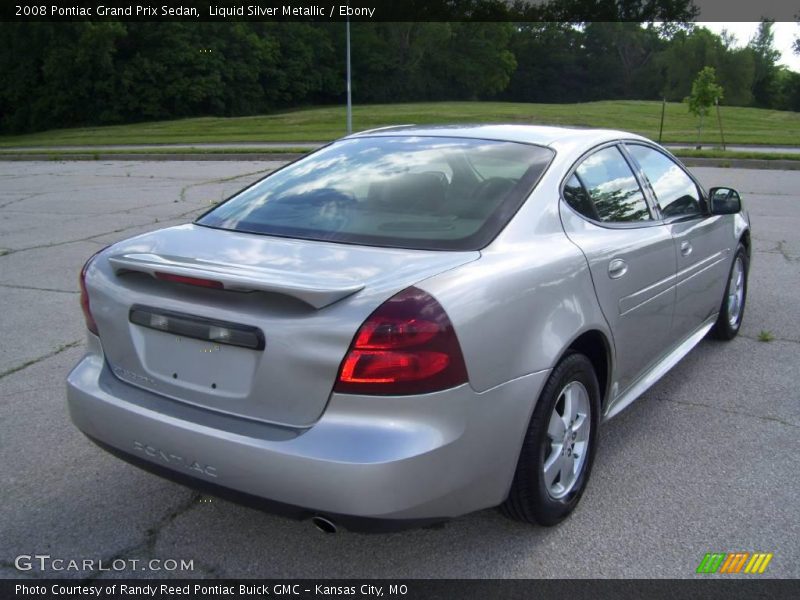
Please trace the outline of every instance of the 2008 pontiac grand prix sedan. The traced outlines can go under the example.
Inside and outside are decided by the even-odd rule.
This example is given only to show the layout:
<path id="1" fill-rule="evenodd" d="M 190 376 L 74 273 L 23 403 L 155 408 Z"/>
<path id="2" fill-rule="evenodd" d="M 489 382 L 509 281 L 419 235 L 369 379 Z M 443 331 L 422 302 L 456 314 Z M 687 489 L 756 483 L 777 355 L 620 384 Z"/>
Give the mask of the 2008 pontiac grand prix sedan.
<path id="1" fill-rule="evenodd" d="M 348 136 L 263 178 L 189 224 L 149 233 L 112 245 L 88 260 L 81 273 L 81 302 L 88 330 L 88 351 L 68 377 L 68 404 L 73 422 L 96 443 L 134 464 L 211 492 L 311 519 L 323 530 L 419 525 L 498 505 L 510 517 L 546 525 L 558 523 L 574 509 L 588 482 L 601 424 L 629 405 L 709 333 L 726 340 L 738 334 L 745 304 L 750 246 L 749 220 L 736 191 L 725 187 L 706 191 L 668 152 L 644 138 L 623 132 L 509 125 L 386 128 Z"/>

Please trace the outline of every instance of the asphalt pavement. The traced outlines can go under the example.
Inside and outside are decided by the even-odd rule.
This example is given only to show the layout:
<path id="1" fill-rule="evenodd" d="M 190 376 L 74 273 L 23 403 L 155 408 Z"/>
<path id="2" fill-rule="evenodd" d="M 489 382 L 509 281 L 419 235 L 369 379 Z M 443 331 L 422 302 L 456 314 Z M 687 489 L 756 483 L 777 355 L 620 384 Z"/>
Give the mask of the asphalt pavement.
<path id="1" fill-rule="evenodd" d="M 740 190 L 753 219 L 753 255 L 748 304 L 741 336 L 729 343 L 704 341 L 631 408 L 604 426 L 592 479 L 577 512 L 557 528 L 536 528 L 506 520 L 494 509 L 461 517 L 440 528 L 381 535 L 319 533 L 310 523 L 292 521 L 203 496 L 125 464 L 95 447 L 70 424 L 65 405 L 65 376 L 84 351 L 84 325 L 78 303 L 78 271 L 87 257 L 109 243 L 150 230 L 191 220 L 193 216 L 278 165 L 266 162 L 0 162 L 0 500 L 0 577 L 312 577 L 451 578 L 692 577 L 705 552 L 773 552 L 768 576 L 800 578 L 800 486 L 797 469 L 800 428 L 800 200 L 800 172 L 694 168 L 705 185 L 729 185 Z M 121 571 L 17 570 L 18 557 L 39 554 L 67 560 L 93 560 L 124 567 Z M 192 569 L 155 570 L 151 559 L 192 561 Z M 774 341 L 758 341 L 761 331 L 772 333 Z"/>

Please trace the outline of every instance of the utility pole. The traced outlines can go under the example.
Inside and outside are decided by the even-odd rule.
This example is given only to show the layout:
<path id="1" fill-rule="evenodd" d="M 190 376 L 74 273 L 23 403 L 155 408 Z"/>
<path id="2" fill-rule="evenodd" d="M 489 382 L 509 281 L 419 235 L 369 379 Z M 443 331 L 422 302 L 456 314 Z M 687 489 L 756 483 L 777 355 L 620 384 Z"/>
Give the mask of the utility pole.
<path id="1" fill-rule="evenodd" d="M 663 128 L 664 120 L 665 113 L 666 99 L 664 96 L 662 102 L 662 107 L 660 125 L 658 141 L 659 145 L 661 143 L 662 139 Z"/>
<path id="2" fill-rule="evenodd" d="M 722 144 L 722 150 L 724 151 L 726 150 L 726 146 L 724 137 L 724 133 L 722 124 L 718 98 L 715 98 L 716 110 L 718 118 L 718 121 L 720 129 Z"/>
<path id="3" fill-rule="evenodd" d="M 347 97 L 346 120 L 346 129 L 348 135 L 352 133 L 352 108 L 351 85 L 351 60 L 350 37 L 350 22 L 348 14 L 346 24 L 346 89 Z"/>

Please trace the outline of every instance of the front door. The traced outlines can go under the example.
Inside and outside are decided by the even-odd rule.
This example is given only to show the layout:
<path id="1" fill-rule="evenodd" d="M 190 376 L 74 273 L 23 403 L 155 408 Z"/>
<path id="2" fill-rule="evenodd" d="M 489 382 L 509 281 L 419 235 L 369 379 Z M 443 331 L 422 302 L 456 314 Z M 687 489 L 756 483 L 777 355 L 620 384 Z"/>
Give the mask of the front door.
<path id="1" fill-rule="evenodd" d="M 664 221 L 669 226 L 674 242 L 674 248 L 677 264 L 677 288 L 672 330 L 673 344 L 681 341 L 691 334 L 707 319 L 720 309 L 732 252 L 731 242 L 735 239 L 729 234 L 724 217 L 708 215 L 702 193 L 697 184 L 678 163 L 655 148 L 641 144 L 629 143 L 625 146 L 639 165 L 651 188 Z"/>

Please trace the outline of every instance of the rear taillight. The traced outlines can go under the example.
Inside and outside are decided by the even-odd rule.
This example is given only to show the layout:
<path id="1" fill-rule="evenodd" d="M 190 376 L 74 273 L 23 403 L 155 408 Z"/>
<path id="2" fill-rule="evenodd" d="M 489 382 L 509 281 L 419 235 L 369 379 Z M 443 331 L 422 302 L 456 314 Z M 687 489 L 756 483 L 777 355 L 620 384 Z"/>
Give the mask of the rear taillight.
<path id="1" fill-rule="evenodd" d="M 91 312 L 90 303 L 85 280 L 88 268 L 97 255 L 105 249 L 104 247 L 103 249 L 92 255 L 86 262 L 82 268 L 80 274 L 80 302 L 84 317 L 87 329 L 95 335 L 99 335 L 97 325 Z"/>
<path id="2" fill-rule="evenodd" d="M 222 289 L 224 288 L 223 284 L 219 281 L 204 278 L 200 278 L 180 275 L 156 271 L 154 274 L 155 279 L 196 286 L 217 289 Z"/>
<path id="3" fill-rule="evenodd" d="M 467 382 L 467 372 L 459 343 L 449 318 L 440 304 L 430 294 L 411 286 L 385 302 L 360 327 L 340 368 L 334 391 L 339 393 L 394 395 L 429 393 L 457 386 Z"/>

